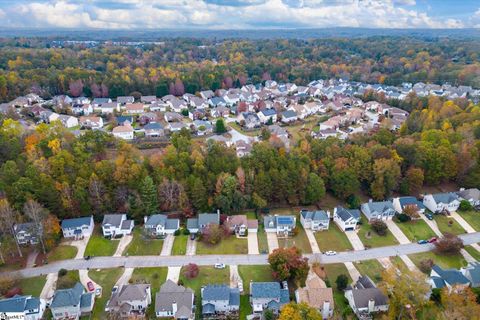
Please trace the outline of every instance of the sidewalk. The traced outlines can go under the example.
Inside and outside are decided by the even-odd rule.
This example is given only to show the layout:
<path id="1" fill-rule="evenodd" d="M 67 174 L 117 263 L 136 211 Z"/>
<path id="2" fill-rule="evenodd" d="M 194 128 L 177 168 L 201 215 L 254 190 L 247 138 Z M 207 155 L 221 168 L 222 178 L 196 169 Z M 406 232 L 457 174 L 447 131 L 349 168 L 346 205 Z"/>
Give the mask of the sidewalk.
<path id="1" fill-rule="evenodd" d="M 180 275 L 181 269 L 181 267 L 168 267 L 168 271 L 166 279 L 169 280 L 174 281 L 172 282 L 178 283 Z"/>

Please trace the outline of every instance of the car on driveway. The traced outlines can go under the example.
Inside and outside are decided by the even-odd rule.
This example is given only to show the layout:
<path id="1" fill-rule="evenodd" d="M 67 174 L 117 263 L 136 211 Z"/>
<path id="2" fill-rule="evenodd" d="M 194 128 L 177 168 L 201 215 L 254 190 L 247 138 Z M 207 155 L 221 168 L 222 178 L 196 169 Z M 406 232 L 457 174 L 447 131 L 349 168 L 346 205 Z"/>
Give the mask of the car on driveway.
<path id="1" fill-rule="evenodd" d="M 223 269 L 225 268 L 225 264 L 221 263 L 216 263 L 214 267 L 217 269 Z"/>
<path id="2" fill-rule="evenodd" d="M 191 240 L 195 240 L 196 236 L 195 237 L 195 233 L 191 233 L 190 236 L 190 238 Z"/>
<path id="3" fill-rule="evenodd" d="M 437 237 L 433 237 L 429 239 L 428 242 L 429 243 L 433 243 L 437 241 L 439 239 Z"/>
<path id="4" fill-rule="evenodd" d="M 335 251 L 327 251 L 326 250 L 325 255 L 329 256 L 333 256 L 337 254 L 337 252 Z"/>
<path id="5" fill-rule="evenodd" d="M 433 220 L 433 215 L 429 213 L 426 213 L 425 216 L 426 216 L 428 220 Z"/>
<path id="6" fill-rule="evenodd" d="M 426 244 L 429 242 L 426 240 L 420 240 L 416 242 L 419 244 Z"/>
<path id="7" fill-rule="evenodd" d="M 92 281 L 88 281 L 90 282 L 87 282 L 87 287 L 90 292 L 95 290 L 95 289 L 94 285 Z"/>

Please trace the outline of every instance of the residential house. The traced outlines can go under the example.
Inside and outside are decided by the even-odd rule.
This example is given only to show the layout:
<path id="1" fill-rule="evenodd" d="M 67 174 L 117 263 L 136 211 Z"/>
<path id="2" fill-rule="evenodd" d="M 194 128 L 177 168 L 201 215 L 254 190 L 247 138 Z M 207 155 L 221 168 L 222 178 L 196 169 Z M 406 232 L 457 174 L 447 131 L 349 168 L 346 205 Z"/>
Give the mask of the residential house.
<path id="1" fill-rule="evenodd" d="M 69 320 L 73 319 L 78 320 L 82 316 L 90 314 L 93 308 L 95 296 L 93 292 L 87 292 L 81 283 L 77 282 L 73 288 L 56 290 L 51 303 L 50 307 L 53 319 L 57 320 L 62 319 Z"/>
<path id="2" fill-rule="evenodd" d="M 244 112 L 239 115 L 239 121 L 241 122 L 243 121 L 244 122 L 243 126 L 247 129 L 252 129 L 257 128 L 261 126 L 261 122 L 257 114 L 256 114 L 252 112 Z"/>
<path id="3" fill-rule="evenodd" d="M 224 95 L 223 98 L 226 103 L 226 104 L 231 106 L 238 103 L 240 100 L 240 94 L 234 93 L 231 93 Z"/>
<path id="4" fill-rule="evenodd" d="M 324 108 L 321 102 L 313 101 L 312 101 L 304 104 L 304 108 L 307 110 L 307 114 L 310 115 L 312 115 L 320 112 L 321 113 L 326 113 L 326 108 Z"/>
<path id="5" fill-rule="evenodd" d="M 207 118 L 207 110 L 205 109 L 196 109 L 192 110 L 189 110 L 188 115 L 188 116 L 192 121 L 197 120 L 203 120 Z"/>
<path id="6" fill-rule="evenodd" d="M 170 106 L 171 110 L 178 113 L 182 111 L 183 109 L 187 109 L 188 107 L 187 103 L 183 100 L 174 97 L 170 99 L 165 102 Z"/>
<path id="7" fill-rule="evenodd" d="M 219 225 L 220 223 L 220 212 L 219 210 L 215 213 L 200 213 L 197 218 L 191 218 L 187 219 L 187 228 L 190 232 L 191 233 L 201 233 L 204 228 L 211 224 L 214 224 Z"/>
<path id="8" fill-rule="evenodd" d="M 139 123 L 143 126 L 150 123 L 154 123 L 158 122 L 158 118 L 156 113 L 152 112 L 144 112 L 144 113 L 140 115 L 138 119 Z"/>
<path id="9" fill-rule="evenodd" d="M 468 263 L 467 267 L 462 268 L 461 271 L 464 276 L 469 280 L 470 284 L 471 287 L 476 288 L 480 287 L 480 263 L 478 262 L 470 262 L 472 263 Z"/>
<path id="10" fill-rule="evenodd" d="M 167 111 L 167 108 L 170 107 L 168 103 L 164 103 L 162 100 L 158 100 L 158 101 L 151 103 L 153 104 L 148 105 L 150 111 L 154 112 L 159 111 L 163 112 Z"/>
<path id="11" fill-rule="evenodd" d="M 89 103 L 85 104 L 73 104 L 71 109 L 73 114 L 76 115 L 83 115 L 87 116 L 94 112 L 94 110 L 91 104 Z"/>
<path id="12" fill-rule="evenodd" d="M 100 105 L 97 107 L 94 106 L 94 109 L 99 110 L 103 114 L 110 114 L 114 112 L 114 111 L 119 112 L 120 110 L 120 106 L 118 102 L 110 102 L 108 103 L 104 103 Z"/>
<path id="13" fill-rule="evenodd" d="M 123 126 L 129 124 L 127 125 L 132 125 L 134 121 L 133 118 L 133 116 L 117 116 L 116 119 L 116 121 L 119 126 Z"/>
<path id="14" fill-rule="evenodd" d="M 112 293 L 111 297 L 106 306 L 105 311 L 117 314 L 122 318 L 130 319 L 137 318 L 143 318 L 149 305 L 152 303 L 151 294 L 151 288 L 150 284 L 128 284 L 121 286 L 114 291 Z"/>
<path id="15" fill-rule="evenodd" d="M 209 105 L 213 108 L 220 107 L 226 107 L 227 103 L 222 97 L 213 97 L 208 100 Z"/>
<path id="16" fill-rule="evenodd" d="M 363 203 L 361 206 L 361 211 L 365 216 L 370 223 L 373 220 L 391 220 L 395 216 L 396 212 L 393 206 L 392 201 L 383 201 L 375 202 L 370 199 L 368 203 Z"/>
<path id="17" fill-rule="evenodd" d="M 178 132 L 185 128 L 188 129 L 189 129 L 189 126 L 186 124 L 182 122 L 172 122 L 167 125 L 167 129 L 171 132 Z"/>
<path id="18" fill-rule="evenodd" d="M 112 131 L 113 136 L 126 140 L 133 140 L 134 136 L 134 130 L 132 126 L 127 124 L 128 125 L 118 126 L 113 128 Z"/>
<path id="19" fill-rule="evenodd" d="M 201 98 L 206 100 L 210 99 L 214 97 L 214 92 L 211 90 L 207 90 L 205 91 L 201 91 L 200 94 Z"/>
<path id="20" fill-rule="evenodd" d="M 95 116 L 81 116 L 79 119 L 79 123 L 81 127 L 86 128 L 93 129 L 93 130 L 102 128 L 104 124 L 103 120 L 101 117 Z"/>
<path id="21" fill-rule="evenodd" d="M 425 211 L 425 207 L 421 201 L 417 200 L 417 198 L 411 196 L 407 196 L 405 197 L 398 197 L 393 199 L 392 204 L 396 212 L 401 213 L 403 213 L 403 210 L 408 207 L 415 209 L 415 210 L 419 215 L 424 213 Z"/>
<path id="22" fill-rule="evenodd" d="M 78 126 L 78 120 L 76 117 L 68 115 L 65 115 L 61 114 L 63 115 L 58 115 L 57 120 L 61 122 L 64 127 L 68 128 L 72 128 Z"/>
<path id="23" fill-rule="evenodd" d="M 434 213 L 440 213 L 445 211 L 449 212 L 453 212 L 457 210 L 459 206 L 460 202 L 459 196 L 455 193 L 451 192 L 445 193 L 429 194 L 424 196 L 423 201 L 424 206 Z"/>
<path id="24" fill-rule="evenodd" d="M 118 103 L 122 105 L 131 104 L 132 104 L 136 101 L 135 100 L 133 96 L 120 96 L 116 98 L 117 102 Z"/>
<path id="25" fill-rule="evenodd" d="M 221 135 L 215 135 L 210 137 L 209 138 L 208 136 L 207 141 L 211 140 L 216 142 L 217 143 L 223 144 L 227 146 L 227 147 L 231 147 L 233 145 L 233 141 L 229 138 L 227 138 Z"/>
<path id="26" fill-rule="evenodd" d="M 162 125 L 159 123 L 154 122 L 152 123 L 148 123 L 148 124 L 144 126 L 145 136 L 150 138 L 155 137 L 160 137 L 165 135 L 164 129 Z"/>
<path id="27" fill-rule="evenodd" d="M 274 313 L 278 313 L 282 306 L 290 302 L 287 282 L 285 281 L 281 286 L 279 282 L 250 282 L 250 303 L 252 307 L 254 313 L 263 313 L 266 309 L 273 311 Z"/>
<path id="28" fill-rule="evenodd" d="M 296 226 L 296 217 L 292 215 L 281 216 L 279 215 L 268 215 L 264 217 L 264 226 L 265 232 L 275 232 L 279 236 L 285 237 L 291 235 L 293 231 Z"/>
<path id="29" fill-rule="evenodd" d="M 347 209 L 341 206 L 336 206 L 334 210 L 333 220 L 341 230 L 346 231 L 354 231 L 357 225 L 360 220 L 360 211 L 356 209 Z"/>
<path id="30" fill-rule="evenodd" d="M 292 111 L 296 113 L 298 119 L 303 119 L 310 115 L 309 111 L 306 109 L 304 105 L 295 103 L 295 104 L 290 105 L 287 110 L 288 110 Z"/>
<path id="31" fill-rule="evenodd" d="M 144 104 L 151 104 L 157 101 L 157 97 L 155 96 L 141 96 L 140 101 Z"/>
<path id="32" fill-rule="evenodd" d="M 134 115 L 137 114 L 142 114 L 144 111 L 144 104 L 142 103 L 132 103 L 134 104 L 129 104 L 125 105 L 125 113 L 128 114 Z"/>
<path id="33" fill-rule="evenodd" d="M 182 320 L 192 320 L 195 318 L 194 305 L 194 291 L 191 289 L 177 284 L 169 279 L 160 287 L 160 291 L 156 293 L 155 302 L 155 311 L 156 317 L 163 318 L 170 318 Z"/>
<path id="34" fill-rule="evenodd" d="M 209 105 L 205 99 L 194 96 L 190 98 L 189 101 L 190 106 L 196 109 L 204 109 L 208 107 Z"/>
<path id="35" fill-rule="evenodd" d="M 300 210 L 300 221 L 302 225 L 305 229 L 309 229 L 313 231 L 319 231 L 328 230 L 330 221 L 330 212 L 322 210 L 311 211 L 307 210 Z"/>
<path id="36" fill-rule="evenodd" d="M 39 241 L 38 236 L 39 232 L 38 228 L 42 229 L 42 225 L 37 226 L 35 223 L 31 222 L 26 222 L 28 223 L 19 223 L 14 225 L 14 230 L 17 243 L 21 245 L 34 245 L 39 243 Z"/>
<path id="37" fill-rule="evenodd" d="M 180 114 L 175 112 L 165 112 L 164 117 L 165 121 L 168 122 L 181 122 L 183 118 L 184 117 Z"/>
<path id="38" fill-rule="evenodd" d="M 239 311 L 240 305 L 240 293 L 238 288 L 231 288 L 226 285 L 207 285 L 201 289 L 202 307 L 202 313 L 204 317 L 208 317 L 217 314 L 226 314 L 235 313 Z"/>
<path id="39" fill-rule="evenodd" d="M 144 227 L 148 235 L 154 237 L 164 237 L 168 234 L 174 234 L 174 232 L 180 228 L 180 223 L 179 219 L 170 219 L 167 215 L 161 214 L 155 214 L 153 215 L 144 217 Z"/>
<path id="40" fill-rule="evenodd" d="M 210 121 L 202 120 L 194 120 L 192 124 L 192 125 L 197 133 L 198 136 L 201 136 L 212 133 L 213 131 L 213 126 Z"/>
<path id="41" fill-rule="evenodd" d="M 442 289 L 442 288 L 446 287 L 450 290 L 453 287 L 467 287 L 471 284 L 469 280 L 461 271 L 454 269 L 443 269 L 437 265 L 433 265 L 430 274 L 429 282 L 432 288 Z"/>
<path id="42" fill-rule="evenodd" d="M 75 240 L 82 239 L 85 237 L 89 237 L 93 232 L 94 226 L 93 215 L 88 217 L 82 217 L 78 218 L 66 219 L 62 220 L 61 226 L 64 238 L 68 238 L 68 239 L 72 238 Z"/>
<path id="43" fill-rule="evenodd" d="M 243 140 L 237 140 L 235 143 L 236 152 L 238 157 L 242 157 L 250 154 L 253 146 L 252 145 L 250 142 L 247 142 Z"/>
<path id="44" fill-rule="evenodd" d="M 53 112 L 49 110 L 48 110 L 42 113 L 42 120 L 46 122 L 46 123 L 50 123 L 54 121 L 58 120 L 58 119 L 60 115 L 57 113 Z"/>
<path id="45" fill-rule="evenodd" d="M 13 297 L 0 300 L 0 319 L 14 319 L 35 320 L 39 320 L 43 319 L 43 314 L 45 310 L 46 305 L 44 300 L 33 297 L 30 295 L 17 295 Z"/>
<path id="46" fill-rule="evenodd" d="M 285 123 L 289 123 L 294 122 L 298 119 L 296 112 L 291 110 L 288 110 L 281 113 L 281 122 Z"/>
<path id="47" fill-rule="evenodd" d="M 333 315 L 334 307 L 333 292 L 332 288 L 327 287 L 324 281 L 318 276 L 312 272 L 308 275 L 304 288 L 298 288 L 295 292 L 296 303 L 305 303 L 311 307 L 317 309 L 321 314 L 323 319 L 330 319 Z"/>
<path id="48" fill-rule="evenodd" d="M 275 109 L 271 108 L 272 109 L 264 109 L 257 113 L 257 114 L 259 118 L 262 123 L 267 124 L 270 120 L 272 124 L 273 123 L 277 122 L 277 114 Z"/>
<path id="49" fill-rule="evenodd" d="M 128 220 L 126 214 L 105 214 L 103 220 L 102 225 L 103 237 L 114 238 L 119 237 L 131 234 L 132 230 L 134 226 L 134 220 Z"/>
<path id="50" fill-rule="evenodd" d="M 457 194 L 460 198 L 460 199 L 468 201 L 473 207 L 479 207 L 480 205 L 480 190 L 476 188 L 466 189 L 462 188 L 461 190 L 457 192 Z"/>
<path id="51" fill-rule="evenodd" d="M 99 107 L 104 104 L 112 103 L 112 100 L 109 98 L 94 98 L 94 100 L 92 102 L 93 107 L 95 108 Z"/>
<path id="52" fill-rule="evenodd" d="M 256 233 L 258 230 L 258 221 L 255 219 L 247 219 L 247 215 L 234 215 L 232 216 L 228 216 L 224 224 L 230 231 L 238 236 L 245 236 L 251 232 Z"/>
<path id="53" fill-rule="evenodd" d="M 371 319 L 373 313 L 386 312 L 389 308 L 388 297 L 379 289 L 375 285 L 371 279 L 366 276 L 361 276 L 353 288 L 347 288 L 345 291 L 345 296 L 350 306 L 356 315 L 360 320 L 365 319 Z"/>
<path id="54" fill-rule="evenodd" d="M 226 118 L 228 117 L 230 113 L 230 109 L 224 106 L 220 106 L 213 108 L 211 111 L 211 116 L 215 118 L 223 117 Z"/>
<path id="55" fill-rule="evenodd" d="M 288 133 L 286 129 L 275 124 L 267 127 L 271 134 L 276 136 L 280 138 L 284 138 L 288 139 Z"/>

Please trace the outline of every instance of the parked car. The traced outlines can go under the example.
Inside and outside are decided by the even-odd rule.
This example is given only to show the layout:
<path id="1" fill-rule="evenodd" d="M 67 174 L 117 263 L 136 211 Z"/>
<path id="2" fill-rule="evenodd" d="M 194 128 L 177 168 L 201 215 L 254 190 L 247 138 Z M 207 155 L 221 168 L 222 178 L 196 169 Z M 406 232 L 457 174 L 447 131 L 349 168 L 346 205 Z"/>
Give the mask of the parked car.
<path id="1" fill-rule="evenodd" d="M 95 289 L 94 285 L 92 281 L 90 281 L 87 283 L 87 287 L 90 292 L 95 290 Z"/>
<path id="2" fill-rule="evenodd" d="M 429 243 L 433 243 L 437 241 L 439 239 L 437 237 L 433 237 L 429 239 L 428 242 Z"/>
<path id="3" fill-rule="evenodd" d="M 416 242 L 419 244 L 426 244 L 429 242 L 426 240 L 420 240 Z"/>
<path id="4" fill-rule="evenodd" d="M 102 292 L 102 288 L 98 287 L 100 288 L 96 288 L 95 293 L 96 296 L 100 296 Z"/>
<path id="5" fill-rule="evenodd" d="M 425 216 L 426 216 L 428 220 L 433 220 L 433 215 L 429 213 L 426 213 Z"/>
<path id="6" fill-rule="evenodd" d="M 243 292 L 243 283 L 244 282 L 240 281 L 238 283 L 238 288 L 240 292 Z"/>
<path id="7" fill-rule="evenodd" d="M 221 263 L 216 263 L 215 266 L 216 269 L 223 269 L 225 268 L 225 264 Z"/>
<path id="8" fill-rule="evenodd" d="M 335 251 L 327 251 L 326 250 L 325 255 L 330 256 L 336 255 L 338 253 Z"/>
<path id="9" fill-rule="evenodd" d="M 196 237 L 194 233 L 191 233 L 190 235 L 190 239 L 193 240 L 195 240 L 195 236 Z"/>

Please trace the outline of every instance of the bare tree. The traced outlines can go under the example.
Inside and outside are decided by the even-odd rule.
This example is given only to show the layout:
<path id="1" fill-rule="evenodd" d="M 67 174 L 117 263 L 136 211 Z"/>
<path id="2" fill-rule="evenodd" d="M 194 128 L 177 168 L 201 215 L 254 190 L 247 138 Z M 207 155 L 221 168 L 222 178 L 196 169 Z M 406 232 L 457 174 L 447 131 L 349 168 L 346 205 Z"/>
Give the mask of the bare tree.
<path id="1" fill-rule="evenodd" d="M 23 210 L 24 214 L 29 217 L 33 224 L 33 228 L 32 232 L 37 236 L 42 246 L 43 253 L 46 254 L 46 251 L 44 239 L 44 233 L 43 222 L 48 217 L 48 212 L 41 204 L 34 200 L 30 199 L 24 204 Z"/>
<path id="2" fill-rule="evenodd" d="M 15 243 L 20 257 L 24 257 L 23 256 L 21 249 L 17 241 L 14 227 L 18 219 L 18 214 L 10 205 L 6 199 L 0 199 L 0 230 L 5 234 L 9 234 L 12 238 Z"/>

